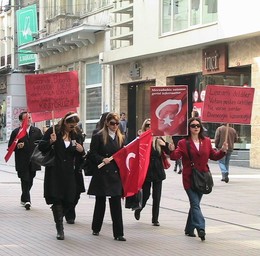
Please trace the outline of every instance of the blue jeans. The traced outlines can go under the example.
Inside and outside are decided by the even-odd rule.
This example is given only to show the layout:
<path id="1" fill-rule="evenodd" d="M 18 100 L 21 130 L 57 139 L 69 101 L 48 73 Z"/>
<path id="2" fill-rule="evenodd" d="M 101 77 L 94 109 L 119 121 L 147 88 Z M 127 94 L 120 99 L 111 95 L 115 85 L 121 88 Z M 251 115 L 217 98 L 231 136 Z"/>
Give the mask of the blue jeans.
<path id="1" fill-rule="evenodd" d="M 229 164 L 232 152 L 231 151 L 227 151 L 226 155 L 221 159 L 218 161 L 220 169 L 221 169 L 221 172 L 222 174 L 229 173 Z"/>
<path id="2" fill-rule="evenodd" d="M 203 194 L 196 192 L 191 189 L 187 189 L 186 192 L 188 196 L 190 204 L 190 207 L 188 216 L 185 229 L 185 233 L 193 233 L 196 228 L 198 232 L 201 229 L 205 230 L 205 220 L 203 215 L 201 211 L 200 204 L 201 199 Z"/>

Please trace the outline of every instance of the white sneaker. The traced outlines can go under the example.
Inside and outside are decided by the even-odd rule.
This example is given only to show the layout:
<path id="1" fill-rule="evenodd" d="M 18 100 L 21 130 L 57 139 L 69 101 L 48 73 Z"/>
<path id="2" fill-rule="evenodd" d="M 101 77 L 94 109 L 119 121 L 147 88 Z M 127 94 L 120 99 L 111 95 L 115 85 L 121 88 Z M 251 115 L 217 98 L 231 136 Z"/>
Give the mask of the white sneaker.
<path id="1" fill-rule="evenodd" d="M 22 206 L 25 206 L 25 202 L 22 201 L 20 202 Z"/>
<path id="2" fill-rule="evenodd" d="M 31 204 L 30 202 L 26 202 L 24 206 L 26 209 L 26 210 L 30 210 Z"/>

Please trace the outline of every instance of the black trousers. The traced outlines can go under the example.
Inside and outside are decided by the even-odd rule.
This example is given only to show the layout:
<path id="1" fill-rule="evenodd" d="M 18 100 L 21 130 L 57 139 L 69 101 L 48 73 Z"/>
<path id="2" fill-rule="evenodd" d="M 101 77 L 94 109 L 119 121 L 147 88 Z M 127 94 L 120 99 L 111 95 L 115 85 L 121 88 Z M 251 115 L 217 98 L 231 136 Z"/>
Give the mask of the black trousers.
<path id="1" fill-rule="evenodd" d="M 80 198 L 80 193 L 77 193 L 76 197 L 75 198 L 74 204 L 66 211 L 65 216 L 66 221 L 71 220 L 75 220 L 76 218 L 76 214 L 75 210 L 76 206 L 77 205 Z"/>
<path id="2" fill-rule="evenodd" d="M 124 235 L 123 228 L 122 211 L 121 200 L 121 196 L 117 196 L 109 198 L 110 212 L 112 220 L 113 232 L 113 236 L 115 237 L 122 236 Z M 92 230 L 95 232 L 100 232 L 102 226 L 105 213 L 106 205 L 106 197 L 104 196 L 96 196 L 95 206 L 94 211 L 92 225 Z"/>
<path id="3" fill-rule="evenodd" d="M 142 188 L 143 190 L 143 203 L 142 208 L 144 208 L 150 196 L 150 195 L 151 185 L 152 187 L 152 200 L 153 198 L 152 205 L 152 223 L 158 222 L 159 212 L 161 196 L 162 186 L 162 181 L 159 181 L 155 182 L 145 182 Z"/>
<path id="4" fill-rule="evenodd" d="M 36 172 L 34 171 L 29 171 L 29 176 L 28 174 L 26 178 L 21 177 L 20 179 L 21 181 L 21 187 L 22 191 L 21 198 L 21 202 L 31 202 L 30 193 L 30 191 L 33 185 L 33 180 L 36 174 Z"/>

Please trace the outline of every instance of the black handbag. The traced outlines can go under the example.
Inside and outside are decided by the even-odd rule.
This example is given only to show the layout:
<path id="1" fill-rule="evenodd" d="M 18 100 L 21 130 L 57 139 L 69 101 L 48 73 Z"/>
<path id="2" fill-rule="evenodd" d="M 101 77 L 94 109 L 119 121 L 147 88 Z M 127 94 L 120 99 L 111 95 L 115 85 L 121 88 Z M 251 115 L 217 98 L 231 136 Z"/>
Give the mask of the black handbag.
<path id="1" fill-rule="evenodd" d="M 51 149 L 45 153 L 41 152 L 38 147 L 39 145 L 37 144 L 31 156 L 31 162 L 32 162 L 39 165 L 44 166 L 54 166 L 55 164 L 55 157 L 54 150 L 51 146 Z"/>
<path id="2" fill-rule="evenodd" d="M 83 170 L 84 171 L 84 175 L 87 176 L 92 176 L 94 171 L 97 167 L 98 166 L 95 166 L 91 159 L 91 153 L 89 149 L 86 154 L 83 156 L 83 160 L 80 166 L 80 170 Z"/>
<path id="3" fill-rule="evenodd" d="M 132 196 L 126 197 L 125 202 L 125 208 L 126 208 L 134 210 L 132 211 L 142 209 L 143 197 L 143 191 L 142 189 L 138 191 L 138 193 Z"/>
<path id="4" fill-rule="evenodd" d="M 190 149 L 190 144 L 188 140 L 186 141 L 187 147 L 187 148 L 191 164 L 192 174 L 192 189 L 197 192 L 204 194 L 208 194 L 212 192 L 212 189 L 214 185 L 213 179 L 211 174 L 210 170 L 206 172 L 202 171 L 200 171 L 194 167 L 194 165 L 191 154 Z"/>

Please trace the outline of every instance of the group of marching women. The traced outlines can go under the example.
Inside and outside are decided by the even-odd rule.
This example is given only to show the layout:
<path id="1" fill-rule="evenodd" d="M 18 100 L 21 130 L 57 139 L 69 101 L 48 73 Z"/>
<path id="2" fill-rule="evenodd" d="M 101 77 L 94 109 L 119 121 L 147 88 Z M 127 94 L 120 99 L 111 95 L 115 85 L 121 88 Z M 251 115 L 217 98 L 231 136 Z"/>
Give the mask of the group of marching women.
<path id="1" fill-rule="evenodd" d="M 142 204 L 140 208 L 135 210 L 134 216 L 138 221 L 141 216 L 141 212 L 150 196 L 151 188 L 153 201 L 152 208 L 152 225 L 156 226 L 160 226 L 159 219 L 159 214 L 162 186 L 162 182 L 166 177 L 161 155 L 165 153 L 173 160 L 182 159 L 183 169 L 182 173 L 183 179 L 183 185 L 189 199 L 190 204 L 190 208 L 185 228 L 185 235 L 192 237 L 196 237 L 195 230 L 201 240 L 205 240 L 205 220 L 200 208 L 200 202 L 203 194 L 192 190 L 191 185 L 191 169 L 188 151 L 187 150 L 187 140 L 190 144 L 190 151 L 193 156 L 194 164 L 198 169 L 208 170 L 208 159 L 219 160 L 224 156 L 228 148 L 227 142 L 219 151 L 212 148 L 210 139 L 204 136 L 201 121 L 198 117 L 193 117 L 188 120 L 188 136 L 179 141 L 176 148 L 173 143 L 166 142 L 160 137 L 154 136 L 151 148 L 150 160 L 146 177 L 142 188 L 143 196 Z M 39 148 L 42 152 L 46 152 L 51 149 L 54 150 L 55 158 L 55 165 L 45 167 L 44 188 L 44 197 L 47 204 L 51 206 L 56 227 L 58 240 L 65 240 L 63 222 L 64 216 L 68 224 L 73 224 L 76 216 L 75 212 L 75 208 L 82 192 L 85 192 L 84 181 L 80 166 L 82 160 L 85 153 L 83 145 L 84 138 L 81 131 L 78 127 L 79 119 L 77 113 L 68 112 L 55 127 L 50 127 L 44 134 L 39 144 Z M 116 241 L 126 241 L 124 234 L 121 200 L 123 195 L 123 189 L 118 166 L 114 160 L 111 161 L 111 156 L 125 146 L 125 135 L 121 133 L 119 128 L 120 118 L 118 114 L 114 113 L 105 113 L 100 121 L 99 126 L 92 136 L 90 145 L 91 159 L 95 167 L 87 193 L 95 196 L 95 203 L 92 224 L 92 234 L 97 237 L 101 230 L 104 218 L 106 206 L 106 200 L 108 197 L 112 222 L 113 236 Z M 146 119 L 143 123 L 141 132 L 145 132 L 151 128 L 151 119 Z M 98 168 L 101 164 L 102 168 Z"/>

